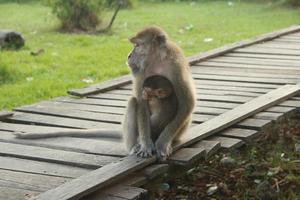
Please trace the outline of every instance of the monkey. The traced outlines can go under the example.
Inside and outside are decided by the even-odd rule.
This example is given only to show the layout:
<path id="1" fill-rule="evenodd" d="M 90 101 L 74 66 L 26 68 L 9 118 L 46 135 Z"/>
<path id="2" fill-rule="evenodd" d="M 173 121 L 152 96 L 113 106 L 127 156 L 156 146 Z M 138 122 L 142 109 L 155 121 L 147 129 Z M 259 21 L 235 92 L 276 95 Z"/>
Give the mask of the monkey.
<path id="1" fill-rule="evenodd" d="M 192 113 L 194 109 L 196 101 L 196 97 L 195 86 L 191 74 L 188 62 L 179 46 L 170 40 L 166 32 L 161 28 L 157 26 L 151 26 L 143 29 L 128 40 L 133 44 L 133 48 L 129 54 L 127 59 L 127 63 L 133 77 L 133 84 L 132 95 L 128 101 L 120 133 L 129 152 L 141 157 L 149 157 L 155 154 L 161 158 L 167 158 L 172 152 L 172 145 L 173 141 L 179 138 L 185 132 L 191 121 Z M 169 80 L 173 87 L 174 94 L 177 98 L 177 106 L 173 117 L 161 130 L 155 141 L 152 140 L 151 132 L 151 103 L 149 104 L 147 99 L 143 99 L 143 83 L 149 77 L 155 75 L 163 76 Z M 77 136 L 88 137 L 89 133 L 95 137 L 99 131 L 99 134 L 109 132 L 115 133 L 117 131 L 105 130 L 77 130 L 72 132 L 67 131 L 60 135 L 68 134 L 68 136 L 76 135 Z M 32 134 L 16 133 L 16 137 L 29 138 L 36 134 Z M 37 138 L 47 138 L 52 134 L 58 136 L 56 132 Z M 160 115 L 160 120 L 165 120 L 164 115 Z M 152 129 L 156 128 L 153 122 Z"/>
<path id="2" fill-rule="evenodd" d="M 162 76 L 155 75 L 147 78 L 143 83 L 142 98 L 148 101 L 149 108 L 150 114 L 150 123 L 151 135 L 152 141 L 156 141 L 159 135 L 166 126 L 174 117 L 176 113 L 177 107 L 177 98 L 174 91 L 172 84 L 168 79 Z"/>
<path id="3" fill-rule="evenodd" d="M 133 94 L 128 103 L 123 132 L 123 137 L 127 148 L 139 156 L 144 157 L 152 156 L 154 152 L 160 157 L 168 157 L 172 151 L 172 142 L 186 132 L 186 130 L 190 123 L 193 110 L 196 102 L 195 87 L 190 71 L 189 65 L 181 49 L 173 42 L 169 38 L 165 31 L 156 26 L 150 26 L 140 31 L 129 40 L 134 46 L 128 57 L 127 63 L 130 68 L 133 76 Z M 154 143 L 151 139 L 150 111 L 149 106 L 146 101 L 142 99 L 142 84 L 146 78 L 154 75 L 158 75 L 166 77 L 173 85 L 175 94 L 178 98 L 176 113 L 174 117 L 163 129 Z M 130 118 L 130 123 L 127 122 Z"/>

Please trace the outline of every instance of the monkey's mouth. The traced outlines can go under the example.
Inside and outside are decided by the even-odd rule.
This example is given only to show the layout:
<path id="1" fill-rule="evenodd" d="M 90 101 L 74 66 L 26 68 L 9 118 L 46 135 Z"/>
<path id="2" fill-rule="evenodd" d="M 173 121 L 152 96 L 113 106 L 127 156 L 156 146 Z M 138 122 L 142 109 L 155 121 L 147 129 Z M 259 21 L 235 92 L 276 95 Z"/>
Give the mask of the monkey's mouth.
<path id="1" fill-rule="evenodd" d="M 139 70 L 138 66 L 133 63 L 129 64 L 128 60 L 126 63 L 129 68 L 130 68 L 133 73 L 139 72 L 137 71 Z"/>

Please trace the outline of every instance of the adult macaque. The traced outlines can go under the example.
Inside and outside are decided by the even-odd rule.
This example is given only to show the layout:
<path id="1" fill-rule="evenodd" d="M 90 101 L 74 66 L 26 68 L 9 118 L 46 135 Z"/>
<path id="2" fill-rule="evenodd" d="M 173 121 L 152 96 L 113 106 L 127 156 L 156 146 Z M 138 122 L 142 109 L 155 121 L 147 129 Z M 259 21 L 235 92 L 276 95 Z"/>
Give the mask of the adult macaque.
<path id="1" fill-rule="evenodd" d="M 156 141 L 160 134 L 163 130 L 174 118 L 176 114 L 177 110 L 178 102 L 171 82 L 166 78 L 162 76 L 155 75 L 147 78 L 144 82 L 143 85 L 142 98 L 148 102 L 149 109 L 150 113 L 150 123 L 151 135 L 152 141 Z"/>
<path id="2" fill-rule="evenodd" d="M 151 156 L 155 151 L 159 157 L 167 157 L 172 151 L 171 145 L 174 139 L 180 136 L 187 128 L 191 120 L 192 113 L 195 103 L 195 90 L 188 63 L 181 50 L 177 45 L 169 40 L 167 35 L 160 27 L 148 27 L 139 32 L 133 37 L 130 40 L 134 47 L 128 57 L 128 63 L 134 77 L 133 82 L 133 97 L 129 100 L 125 120 L 123 134 L 127 148 L 130 149 L 138 155 L 144 157 Z M 166 125 L 155 142 L 155 145 L 151 139 L 150 114 L 148 103 L 142 97 L 143 83 L 146 78 L 154 75 L 160 75 L 166 77 L 173 85 L 175 94 L 178 99 L 178 105 L 176 114 L 171 122 Z"/>
<path id="3" fill-rule="evenodd" d="M 172 151 L 171 145 L 174 140 L 184 133 L 190 122 L 195 103 L 195 90 L 188 63 L 181 50 L 176 44 L 169 40 L 167 34 L 159 27 L 154 26 L 143 29 L 129 40 L 135 46 L 129 55 L 127 63 L 132 72 L 133 78 L 133 92 L 132 96 L 129 100 L 123 124 L 123 138 L 129 151 L 143 157 L 149 157 L 155 152 L 160 157 L 167 157 Z M 177 98 L 177 108 L 174 115 L 165 126 L 161 130 L 158 137 L 154 142 L 151 135 L 151 128 L 155 131 L 156 127 L 151 126 L 151 116 L 150 107 L 147 100 L 143 98 L 143 85 L 146 78 L 156 75 L 163 76 L 170 81 L 173 87 L 174 94 Z M 59 136 L 68 136 L 81 137 L 96 136 L 98 131 L 100 136 L 110 130 L 77 130 L 72 132 L 50 133 L 46 136 L 34 134 L 18 133 L 16 137 L 29 138 L 46 138 L 52 135 Z M 161 115 L 159 119 L 168 121 L 169 115 Z M 110 132 L 115 133 L 115 131 Z"/>

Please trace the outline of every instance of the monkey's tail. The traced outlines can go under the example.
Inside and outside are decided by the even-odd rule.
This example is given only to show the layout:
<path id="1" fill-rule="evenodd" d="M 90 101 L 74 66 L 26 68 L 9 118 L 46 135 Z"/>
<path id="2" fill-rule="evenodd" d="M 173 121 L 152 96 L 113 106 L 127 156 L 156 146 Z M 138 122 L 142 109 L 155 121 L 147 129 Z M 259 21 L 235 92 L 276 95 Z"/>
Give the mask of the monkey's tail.
<path id="1" fill-rule="evenodd" d="M 23 139 L 39 139 L 44 138 L 63 137 L 80 137 L 82 138 L 97 137 L 109 138 L 122 139 L 122 131 L 120 130 L 114 130 L 96 129 L 90 129 L 86 130 L 66 130 L 62 131 L 44 132 L 37 133 L 35 132 L 16 132 L 12 133 L 18 138 Z"/>

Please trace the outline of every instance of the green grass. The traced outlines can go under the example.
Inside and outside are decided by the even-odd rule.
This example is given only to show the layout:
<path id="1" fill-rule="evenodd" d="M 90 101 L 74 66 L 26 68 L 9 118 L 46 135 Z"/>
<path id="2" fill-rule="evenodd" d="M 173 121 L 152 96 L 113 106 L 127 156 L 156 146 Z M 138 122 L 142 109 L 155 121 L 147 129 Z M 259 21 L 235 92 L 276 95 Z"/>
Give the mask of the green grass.
<path id="1" fill-rule="evenodd" d="M 0 1 L 0 28 L 5 29 L 14 29 L 22 33 L 26 39 L 26 46 L 21 50 L 16 52 L 10 51 L 0 51 L 0 109 L 11 109 L 15 107 L 66 94 L 67 89 L 78 88 L 88 85 L 81 80 L 88 77 L 94 78 L 95 83 L 121 75 L 129 72 L 125 64 L 126 58 L 131 46 L 127 39 L 142 27 L 155 24 L 163 27 L 169 34 L 184 50 L 187 55 L 191 55 L 211 49 L 229 43 L 300 23 L 300 11 L 266 4 L 260 4 L 237 2 L 232 6 L 227 6 L 227 1 L 211 2 L 200 2 L 193 5 L 189 3 L 140 3 L 136 9 L 130 10 L 122 10 L 117 18 L 112 33 L 104 35 L 89 35 L 63 34 L 56 31 L 59 25 L 58 21 L 51 13 L 49 8 L 37 3 L 4 3 L 8 1 Z M 45 53 L 35 57 L 31 56 L 29 52 L 44 49 Z M 213 38 L 212 42 L 206 43 L 202 40 L 206 38 Z M 27 77 L 33 77 L 33 81 L 27 81 Z M 186 30 L 185 28 L 192 25 L 192 29 Z"/>

